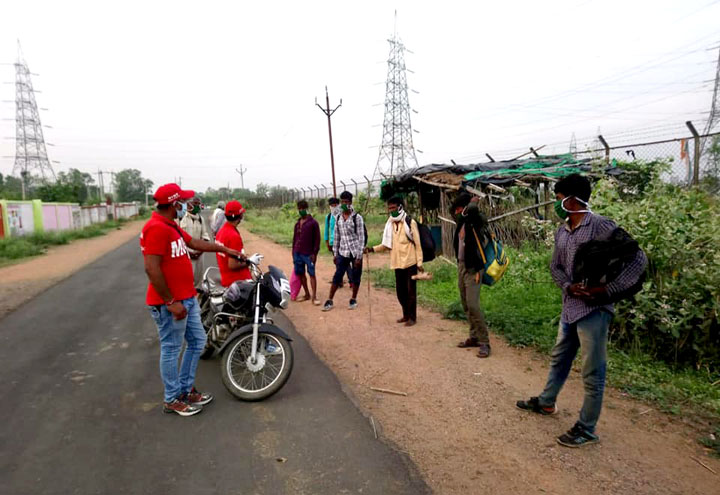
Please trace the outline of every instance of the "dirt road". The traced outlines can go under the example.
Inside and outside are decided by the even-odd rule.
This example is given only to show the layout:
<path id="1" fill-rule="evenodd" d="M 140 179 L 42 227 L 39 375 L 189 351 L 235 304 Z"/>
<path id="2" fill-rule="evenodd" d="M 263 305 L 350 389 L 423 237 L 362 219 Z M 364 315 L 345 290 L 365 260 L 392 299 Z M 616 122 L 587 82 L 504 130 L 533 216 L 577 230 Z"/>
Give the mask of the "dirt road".
<path id="1" fill-rule="evenodd" d="M 368 289 L 364 282 L 356 312 L 347 311 L 348 289 L 339 290 L 334 311 L 324 313 L 307 303 L 293 303 L 287 313 L 318 355 L 331 367 L 364 413 L 373 418 L 381 438 L 409 454 L 435 492 L 445 494 L 489 493 L 682 494 L 719 494 L 720 478 L 695 462 L 693 456 L 720 474 L 720 461 L 706 457 L 696 440 L 696 433 L 666 415 L 610 389 L 598 428 L 602 443 L 577 451 L 557 446 L 554 438 L 573 424 L 582 400 L 582 386 L 577 373 L 573 373 L 559 400 L 560 414 L 553 417 L 537 417 L 515 409 L 514 401 L 539 392 L 547 375 L 546 360 L 533 351 L 513 349 L 493 337 L 493 356 L 486 360 L 477 359 L 473 353 L 453 347 L 466 334 L 464 324 L 443 319 L 438 315 L 419 308 L 419 324 L 409 329 L 394 323 L 400 312 L 393 294 L 385 290 L 371 289 L 372 323 L 368 313 Z M 0 269 L 0 316 L 140 233 L 140 221 L 108 235 L 51 249 L 48 255 Z M 265 253 L 267 264 L 275 264 L 290 274 L 290 250 L 244 231 L 247 250 Z M 321 259 L 318 266 L 322 299 L 326 296 L 332 266 L 328 259 Z M 407 392 L 407 397 L 388 395 L 370 391 L 369 385 Z M 373 266 L 379 266 L 383 258 L 373 257 Z"/>
<path id="2" fill-rule="evenodd" d="M 368 288 L 364 281 L 359 299 L 360 307 L 354 311 L 347 310 L 348 288 L 337 292 L 335 308 L 326 314 L 308 302 L 292 304 L 286 313 L 322 359 L 331 367 L 363 410 L 380 426 L 380 435 L 410 455 L 436 493 L 451 494 L 483 493 L 686 494 L 720 494 L 720 478 L 691 459 L 695 457 L 720 474 L 720 460 L 708 458 L 697 443 L 697 434 L 658 411 L 610 389 L 607 398 L 598 429 L 602 442 L 579 451 L 558 446 L 554 438 L 574 424 L 582 399 L 582 385 L 578 372 L 573 373 L 559 399 L 560 414 L 552 417 L 537 417 L 514 408 L 515 400 L 540 393 L 547 375 L 547 360 L 533 351 L 510 348 L 500 338 L 492 338 L 493 356 L 481 361 L 471 352 L 454 347 L 467 334 L 464 324 L 442 319 L 440 315 L 419 308 L 418 325 L 409 329 L 394 322 L 401 314 L 393 293 L 371 288 L 372 322 L 368 310 Z M 264 253 L 266 263 L 275 264 L 290 274 L 291 256 L 288 249 L 243 231 L 247 251 Z M 324 301 L 333 266 L 327 257 L 318 262 L 319 298 Z M 370 385 L 406 392 L 407 397 L 372 392 Z M 380 266 L 381 257 L 372 257 L 373 266 Z"/>

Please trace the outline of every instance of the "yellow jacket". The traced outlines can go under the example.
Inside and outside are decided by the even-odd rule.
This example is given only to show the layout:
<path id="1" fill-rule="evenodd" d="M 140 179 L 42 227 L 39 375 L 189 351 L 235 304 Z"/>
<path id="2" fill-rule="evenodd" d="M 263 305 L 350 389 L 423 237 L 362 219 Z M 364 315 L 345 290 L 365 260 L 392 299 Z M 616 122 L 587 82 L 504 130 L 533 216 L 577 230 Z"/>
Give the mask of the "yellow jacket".
<path id="1" fill-rule="evenodd" d="M 404 224 L 404 220 L 392 223 L 392 245 L 390 261 L 390 269 L 405 269 L 415 265 L 422 268 L 423 256 L 419 231 L 415 220 L 411 218 L 411 224 L 410 226 L 414 242 L 408 239 Z M 373 252 L 381 252 L 389 249 L 381 244 L 373 247 Z"/>

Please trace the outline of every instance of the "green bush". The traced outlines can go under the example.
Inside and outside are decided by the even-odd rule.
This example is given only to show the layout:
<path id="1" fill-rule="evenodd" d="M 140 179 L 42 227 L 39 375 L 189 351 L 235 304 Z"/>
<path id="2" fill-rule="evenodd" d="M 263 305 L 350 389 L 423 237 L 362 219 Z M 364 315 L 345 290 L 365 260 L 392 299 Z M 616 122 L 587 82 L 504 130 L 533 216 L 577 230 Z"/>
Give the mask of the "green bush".
<path id="1" fill-rule="evenodd" d="M 636 296 L 635 301 L 625 301 L 617 305 L 617 315 L 613 327 L 612 338 L 621 348 L 641 350 L 670 363 L 698 368 L 720 369 L 720 326 L 718 322 L 720 307 L 720 223 L 717 199 L 700 189 L 686 189 L 667 184 L 655 178 L 634 195 L 630 195 L 622 183 L 611 181 L 600 181 L 593 198 L 596 211 L 614 220 L 634 236 L 647 254 L 649 261 L 648 278 L 643 291 Z"/>

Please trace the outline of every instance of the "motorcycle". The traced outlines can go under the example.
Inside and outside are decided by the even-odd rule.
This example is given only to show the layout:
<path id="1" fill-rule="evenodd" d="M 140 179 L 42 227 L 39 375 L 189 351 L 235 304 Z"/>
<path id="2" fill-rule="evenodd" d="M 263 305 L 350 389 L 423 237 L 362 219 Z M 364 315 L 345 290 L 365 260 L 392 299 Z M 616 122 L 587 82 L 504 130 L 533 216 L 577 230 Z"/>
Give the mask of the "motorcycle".
<path id="1" fill-rule="evenodd" d="M 292 340 L 281 328 L 275 326 L 269 314 L 273 308 L 286 309 L 290 301 L 290 284 L 281 270 L 270 265 L 266 274 L 259 268 L 263 255 L 255 254 L 246 260 L 253 278 L 236 282 L 226 289 L 218 281 L 219 270 L 212 266 L 205 271 L 201 287 L 198 291 L 202 322 L 207 334 L 206 347 L 201 357 L 207 360 L 217 352 L 222 356 L 221 371 L 223 384 L 236 398 L 246 401 L 259 401 L 272 395 L 282 388 L 291 374 L 294 359 L 293 350 L 290 344 Z"/>

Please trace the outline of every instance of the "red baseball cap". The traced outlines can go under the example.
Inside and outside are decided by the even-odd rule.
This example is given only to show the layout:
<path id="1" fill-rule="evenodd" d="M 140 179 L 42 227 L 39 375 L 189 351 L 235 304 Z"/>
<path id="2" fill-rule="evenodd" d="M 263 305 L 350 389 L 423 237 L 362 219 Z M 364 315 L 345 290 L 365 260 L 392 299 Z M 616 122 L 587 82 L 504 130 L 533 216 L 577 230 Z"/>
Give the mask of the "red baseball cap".
<path id="1" fill-rule="evenodd" d="M 242 214 L 246 211 L 241 204 L 241 203 L 235 200 L 231 200 L 226 204 L 224 212 L 226 216 L 236 216 Z"/>
<path id="2" fill-rule="evenodd" d="M 158 204 L 170 204 L 179 200 L 187 200 L 192 198 L 195 196 L 195 192 L 191 190 L 182 190 L 177 184 L 171 183 L 159 187 L 152 197 L 156 200 Z"/>

